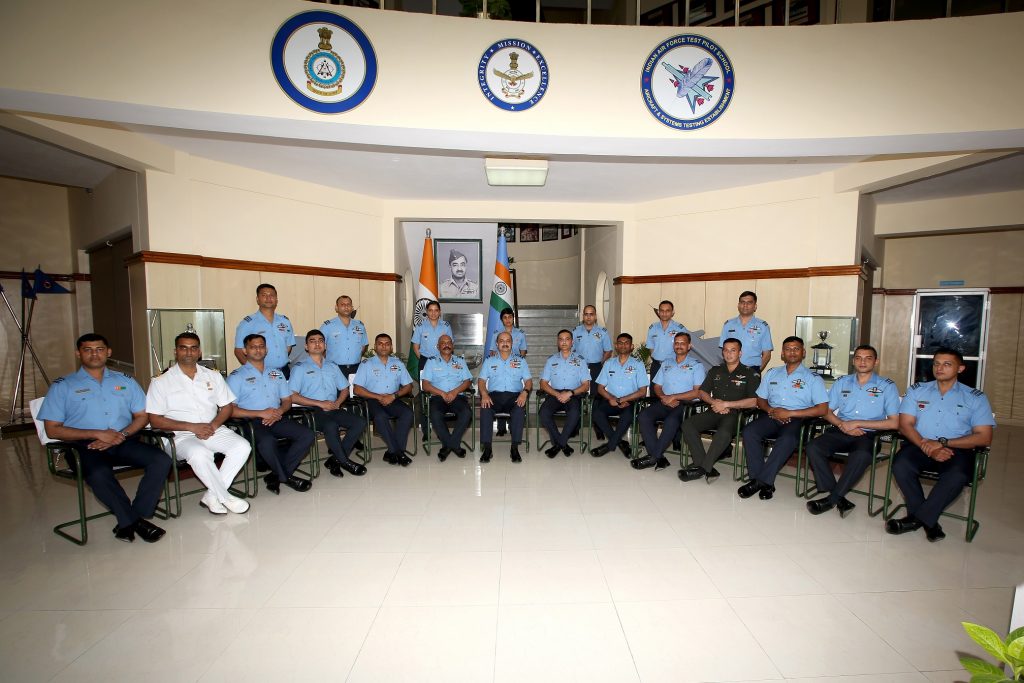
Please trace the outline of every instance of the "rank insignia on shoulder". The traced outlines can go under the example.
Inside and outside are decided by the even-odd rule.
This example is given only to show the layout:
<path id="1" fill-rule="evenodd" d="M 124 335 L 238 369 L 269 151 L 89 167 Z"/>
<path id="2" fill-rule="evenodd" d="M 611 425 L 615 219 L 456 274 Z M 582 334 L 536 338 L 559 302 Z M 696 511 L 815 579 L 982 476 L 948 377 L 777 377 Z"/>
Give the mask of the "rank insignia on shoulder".
<path id="1" fill-rule="evenodd" d="M 971 395 L 974 396 L 979 396 L 983 395 L 983 391 L 980 390 L 975 388 L 971 391 Z"/>
<path id="2" fill-rule="evenodd" d="M 908 387 L 911 389 L 918 389 L 922 386 L 922 382 L 917 382 Z"/>

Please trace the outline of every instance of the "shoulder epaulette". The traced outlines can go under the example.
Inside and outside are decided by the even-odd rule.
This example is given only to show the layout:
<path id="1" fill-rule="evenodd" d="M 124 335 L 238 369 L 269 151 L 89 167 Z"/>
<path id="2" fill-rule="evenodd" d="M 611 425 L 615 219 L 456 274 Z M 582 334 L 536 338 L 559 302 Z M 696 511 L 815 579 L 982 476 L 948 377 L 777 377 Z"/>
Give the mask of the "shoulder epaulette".
<path id="1" fill-rule="evenodd" d="M 976 388 L 971 390 L 971 395 L 974 396 L 982 396 L 984 392 Z"/>
<path id="2" fill-rule="evenodd" d="M 277 314 L 279 315 L 286 320 L 290 320 L 289 319 L 286 315 L 282 314 Z"/>
<path id="3" fill-rule="evenodd" d="M 232 375 L 236 374 L 240 372 L 244 366 L 240 366 L 242 367 L 237 368 L 230 373 L 228 374 Z"/>
<path id="4" fill-rule="evenodd" d="M 360 365 L 361 364 L 365 363 L 370 360 L 369 358 L 364 358 L 360 361 Z"/>
<path id="5" fill-rule="evenodd" d="M 916 382 L 909 387 L 909 389 L 913 389 L 915 390 L 920 388 L 924 384 L 921 382 Z"/>
<path id="6" fill-rule="evenodd" d="M 884 377 L 881 377 L 883 385 L 895 384 L 894 381 L 888 378 Z"/>
<path id="7" fill-rule="evenodd" d="M 65 381 L 66 377 L 65 376 L 61 376 L 54 380 L 53 384 L 57 384 L 62 382 Z"/>
<path id="8" fill-rule="evenodd" d="M 324 319 L 323 325 L 328 325 L 332 323 L 332 320 L 330 319 L 326 319 L 325 321 Z"/>
<path id="9" fill-rule="evenodd" d="M 247 322 L 251 322 L 252 321 L 252 317 L 247 315 L 248 316 L 244 316 L 243 321 Z"/>

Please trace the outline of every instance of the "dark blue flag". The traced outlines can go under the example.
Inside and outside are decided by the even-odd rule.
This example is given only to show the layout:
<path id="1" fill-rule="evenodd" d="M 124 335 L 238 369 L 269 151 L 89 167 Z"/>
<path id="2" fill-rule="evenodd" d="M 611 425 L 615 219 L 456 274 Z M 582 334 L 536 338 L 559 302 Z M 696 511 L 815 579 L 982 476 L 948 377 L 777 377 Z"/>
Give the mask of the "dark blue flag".
<path id="1" fill-rule="evenodd" d="M 69 293 L 69 290 L 58 283 L 50 276 L 45 274 L 39 267 L 34 271 L 34 294 L 42 294 Z"/>
<path id="2" fill-rule="evenodd" d="M 22 297 L 25 299 L 36 299 L 36 293 L 29 279 L 28 275 L 23 269 L 21 273 L 22 287 Z"/>

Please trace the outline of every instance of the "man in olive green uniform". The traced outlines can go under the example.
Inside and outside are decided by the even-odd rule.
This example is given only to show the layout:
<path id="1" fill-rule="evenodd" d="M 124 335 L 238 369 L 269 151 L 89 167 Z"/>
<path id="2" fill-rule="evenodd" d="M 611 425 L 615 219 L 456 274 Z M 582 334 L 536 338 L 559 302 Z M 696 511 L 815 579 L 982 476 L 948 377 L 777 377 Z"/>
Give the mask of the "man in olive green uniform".
<path id="1" fill-rule="evenodd" d="M 698 396 L 711 409 L 693 415 L 682 423 L 682 434 L 692 458 L 692 465 L 678 471 L 679 478 L 686 483 L 704 477 L 709 485 L 721 475 L 714 467 L 717 460 L 729 447 L 736 432 L 737 422 L 743 409 L 756 407 L 756 392 L 761 380 L 760 370 L 740 363 L 742 343 L 734 337 L 723 341 L 722 352 L 724 362 L 709 371 L 699 389 Z M 700 433 L 711 428 L 715 430 L 709 449 L 705 451 Z"/>

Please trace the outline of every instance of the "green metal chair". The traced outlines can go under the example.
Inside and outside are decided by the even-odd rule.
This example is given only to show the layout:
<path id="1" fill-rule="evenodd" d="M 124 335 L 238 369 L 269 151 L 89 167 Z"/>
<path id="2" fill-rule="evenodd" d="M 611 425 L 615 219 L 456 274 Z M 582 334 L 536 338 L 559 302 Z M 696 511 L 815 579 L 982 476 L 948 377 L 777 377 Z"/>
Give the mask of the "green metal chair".
<path id="1" fill-rule="evenodd" d="M 78 499 L 78 517 L 52 527 L 55 534 L 80 546 L 84 546 L 88 540 L 88 522 L 93 520 L 112 515 L 110 510 L 90 515 L 86 511 L 85 484 L 78 452 L 72 443 L 52 439 L 47 435 L 42 421 L 36 417 L 45 398 L 36 398 L 30 402 L 30 409 L 39 440 L 46 452 L 48 469 L 52 475 L 75 482 Z M 170 518 L 170 479 L 164 485 L 163 507 L 158 505 L 154 515 L 161 519 Z M 160 439 L 150 430 L 141 430 L 138 435 L 140 439 L 159 446 Z M 114 468 L 115 475 L 142 469 L 130 466 L 118 466 Z M 79 526 L 78 536 L 64 531 L 67 527 Z"/>
<path id="2" fill-rule="evenodd" d="M 971 543 L 980 527 L 980 522 L 975 519 L 977 495 L 979 485 L 985 479 L 990 451 L 990 447 L 979 447 L 974 449 L 974 461 L 972 479 L 967 483 L 968 495 L 968 507 L 967 516 L 952 512 L 948 509 L 942 512 L 941 516 L 958 520 L 966 523 L 965 536 L 966 542 Z M 884 519 L 888 520 L 894 518 L 898 512 L 906 507 L 905 503 L 901 503 L 890 509 L 893 502 L 890 496 L 893 478 L 892 473 L 892 463 L 898 453 L 900 443 L 906 440 L 901 436 L 896 436 L 893 440 L 889 472 L 887 476 L 884 509 Z M 920 475 L 923 480 L 938 481 L 938 474 L 932 471 L 923 470 Z"/>
<path id="3" fill-rule="evenodd" d="M 868 497 L 868 513 L 872 518 L 882 513 L 885 509 L 888 493 L 884 495 L 875 493 L 876 489 L 877 465 L 890 461 L 894 451 L 897 432 L 893 430 L 881 430 L 875 432 L 872 441 L 872 459 L 869 471 L 869 486 L 867 491 L 855 488 L 850 491 Z M 802 475 L 806 484 L 803 497 L 810 499 L 819 492 L 810 472 L 809 456 L 803 460 Z M 814 421 L 808 443 L 827 429 L 829 423 L 820 418 Z M 845 466 L 849 453 L 839 451 L 831 454 L 828 460 Z M 876 499 L 880 501 L 878 507 L 873 507 Z"/>
<path id="4" fill-rule="evenodd" d="M 431 395 L 422 390 L 422 378 L 420 382 L 419 401 L 419 415 L 425 419 L 425 431 L 426 437 L 421 442 L 426 455 L 431 455 L 431 448 L 435 445 L 440 445 L 440 441 L 434 438 L 433 428 L 429 419 L 429 403 Z M 469 427 L 470 441 L 462 440 L 462 444 L 470 452 L 475 450 L 477 442 L 477 410 L 476 397 L 472 383 L 468 390 L 460 394 L 467 400 L 470 410 L 470 423 Z M 455 419 L 455 413 L 445 411 L 444 418 L 447 421 Z"/>

